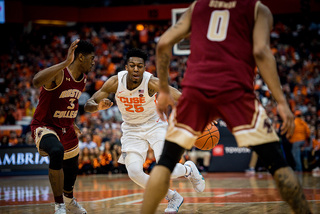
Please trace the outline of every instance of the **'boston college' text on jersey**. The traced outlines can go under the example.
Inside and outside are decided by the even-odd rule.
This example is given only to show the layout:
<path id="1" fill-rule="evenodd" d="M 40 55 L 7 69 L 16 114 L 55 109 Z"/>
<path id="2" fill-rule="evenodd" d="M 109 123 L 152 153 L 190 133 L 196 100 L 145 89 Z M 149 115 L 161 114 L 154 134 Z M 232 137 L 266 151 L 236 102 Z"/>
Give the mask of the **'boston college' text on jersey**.
<path id="1" fill-rule="evenodd" d="M 62 128 L 67 128 L 72 126 L 76 116 L 78 112 L 78 100 L 81 94 L 84 89 L 86 81 L 86 77 L 83 73 L 83 78 L 79 81 L 75 80 L 69 72 L 67 68 L 63 69 L 64 75 L 61 84 L 52 89 L 47 89 L 43 87 L 40 93 L 39 102 L 35 112 L 33 120 L 31 125 L 36 126 L 44 126 Z"/>

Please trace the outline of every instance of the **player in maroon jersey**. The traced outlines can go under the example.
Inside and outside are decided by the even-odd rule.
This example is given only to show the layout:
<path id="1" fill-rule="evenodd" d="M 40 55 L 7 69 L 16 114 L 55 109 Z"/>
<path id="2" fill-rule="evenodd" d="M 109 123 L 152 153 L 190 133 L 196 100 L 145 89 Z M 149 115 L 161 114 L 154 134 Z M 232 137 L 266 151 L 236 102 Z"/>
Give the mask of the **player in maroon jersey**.
<path id="1" fill-rule="evenodd" d="M 283 94 L 277 72 L 275 60 L 269 47 L 270 37 L 270 32 L 273 22 L 272 15 L 269 9 L 257 0 L 224 0 L 200 0 L 191 4 L 176 24 L 166 31 L 161 37 L 157 46 L 157 70 L 160 81 L 160 93 L 158 99 L 158 112 L 162 119 L 169 105 L 174 106 L 173 100 L 169 93 L 168 86 L 168 69 L 173 45 L 191 34 L 191 53 L 188 59 L 186 73 L 182 83 L 183 91 L 177 106 L 172 112 L 162 155 L 157 166 L 153 169 L 145 191 L 142 209 L 143 214 L 155 213 L 157 206 L 166 194 L 168 188 L 170 175 L 175 165 L 180 159 L 185 149 L 190 149 L 199 135 L 210 121 L 219 117 L 225 121 L 237 140 L 238 145 L 248 147 L 254 150 L 264 162 L 275 180 L 281 195 L 295 213 L 311 213 L 300 184 L 292 169 L 288 165 L 282 154 L 278 136 L 272 127 L 264 109 L 255 97 L 253 86 L 255 64 L 257 64 L 261 75 L 264 79 L 278 104 L 278 112 L 283 120 L 282 133 L 286 133 L 287 137 L 293 134 L 294 127 L 293 116 Z"/>
<path id="2" fill-rule="evenodd" d="M 37 87 L 42 87 L 40 92 L 39 103 L 36 109 L 31 125 L 32 134 L 39 152 L 42 156 L 49 156 L 50 161 L 49 168 L 49 179 L 53 193 L 55 202 L 55 213 L 66 213 L 66 210 L 79 214 L 86 213 L 86 210 L 77 202 L 73 196 L 73 187 L 77 176 L 79 151 L 77 134 L 81 132 L 74 122 L 78 110 L 78 100 L 86 84 L 86 74 L 91 70 L 94 65 L 94 47 L 90 42 L 77 40 L 70 45 L 68 52 L 67 59 L 60 63 L 47 68 L 37 73 L 33 80 L 33 84 Z"/>

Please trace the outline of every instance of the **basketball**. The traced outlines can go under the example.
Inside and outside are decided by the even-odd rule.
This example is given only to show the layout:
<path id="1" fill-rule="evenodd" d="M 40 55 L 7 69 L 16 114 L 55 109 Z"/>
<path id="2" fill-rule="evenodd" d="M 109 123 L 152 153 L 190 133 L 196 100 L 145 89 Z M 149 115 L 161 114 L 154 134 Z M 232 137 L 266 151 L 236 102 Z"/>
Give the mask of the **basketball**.
<path id="1" fill-rule="evenodd" d="M 220 134 L 218 128 L 215 126 L 213 122 L 212 122 L 208 124 L 203 132 L 197 139 L 194 145 L 198 148 L 202 150 L 209 150 L 216 146 L 218 143 L 220 138 Z"/>

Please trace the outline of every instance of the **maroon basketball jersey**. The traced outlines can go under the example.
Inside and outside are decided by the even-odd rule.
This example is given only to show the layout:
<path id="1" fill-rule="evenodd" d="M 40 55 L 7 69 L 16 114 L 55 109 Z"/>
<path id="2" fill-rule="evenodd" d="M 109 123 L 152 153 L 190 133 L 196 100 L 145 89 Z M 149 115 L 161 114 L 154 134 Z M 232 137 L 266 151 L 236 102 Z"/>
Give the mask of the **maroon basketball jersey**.
<path id="1" fill-rule="evenodd" d="M 63 71 L 64 74 L 62 82 L 60 85 L 53 89 L 46 89 L 42 86 L 39 99 L 39 103 L 36 109 L 31 125 L 33 127 L 46 126 L 51 127 L 55 129 L 66 128 L 72 127 L 73 123 L 78 112 L 78 100 L 81 94 L 84 89 L 86 81 L 86 75 L 79 81 L 75 80 L 69 72 L 66 67 Z"/>
<path id="2" fill-rule="evenodd" d="M 199 0 L 195 5 L 192 16 L 191 41 L 191 52 L 187 64 L 187 68 L 182 85 L 185 86 L 194 87 L 210 91 L 210 96 L 215 96 L 225 92 L 233 92 L 230 94 L 234 97 L 234 93 L 243 93 L 244 90 L 253 90 L 254 73 L 255 63 L 253 55 L 252 35 L 253 31 L 255 14 L 255 7 L 258 0 L 243 0 L 239 1 L 231 0 L 220 1 L 212 0 Z"/>

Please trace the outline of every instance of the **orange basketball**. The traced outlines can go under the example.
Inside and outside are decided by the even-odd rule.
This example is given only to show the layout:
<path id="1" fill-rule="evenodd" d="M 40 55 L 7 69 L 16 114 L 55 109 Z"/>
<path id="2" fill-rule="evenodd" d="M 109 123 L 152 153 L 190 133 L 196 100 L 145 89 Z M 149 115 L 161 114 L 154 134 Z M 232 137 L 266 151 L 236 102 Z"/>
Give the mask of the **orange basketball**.
<path id="1" fill-rule="evenodd" d="M 220 138 L 220 134 L 218 129 L 214 124 L 213 122 L 212 122 L 208 124 L 202 134 L 199 136 L 194 145 L 198 148 L 202 150 L 209 150 L 216 146 L 218 143 Z"/>

